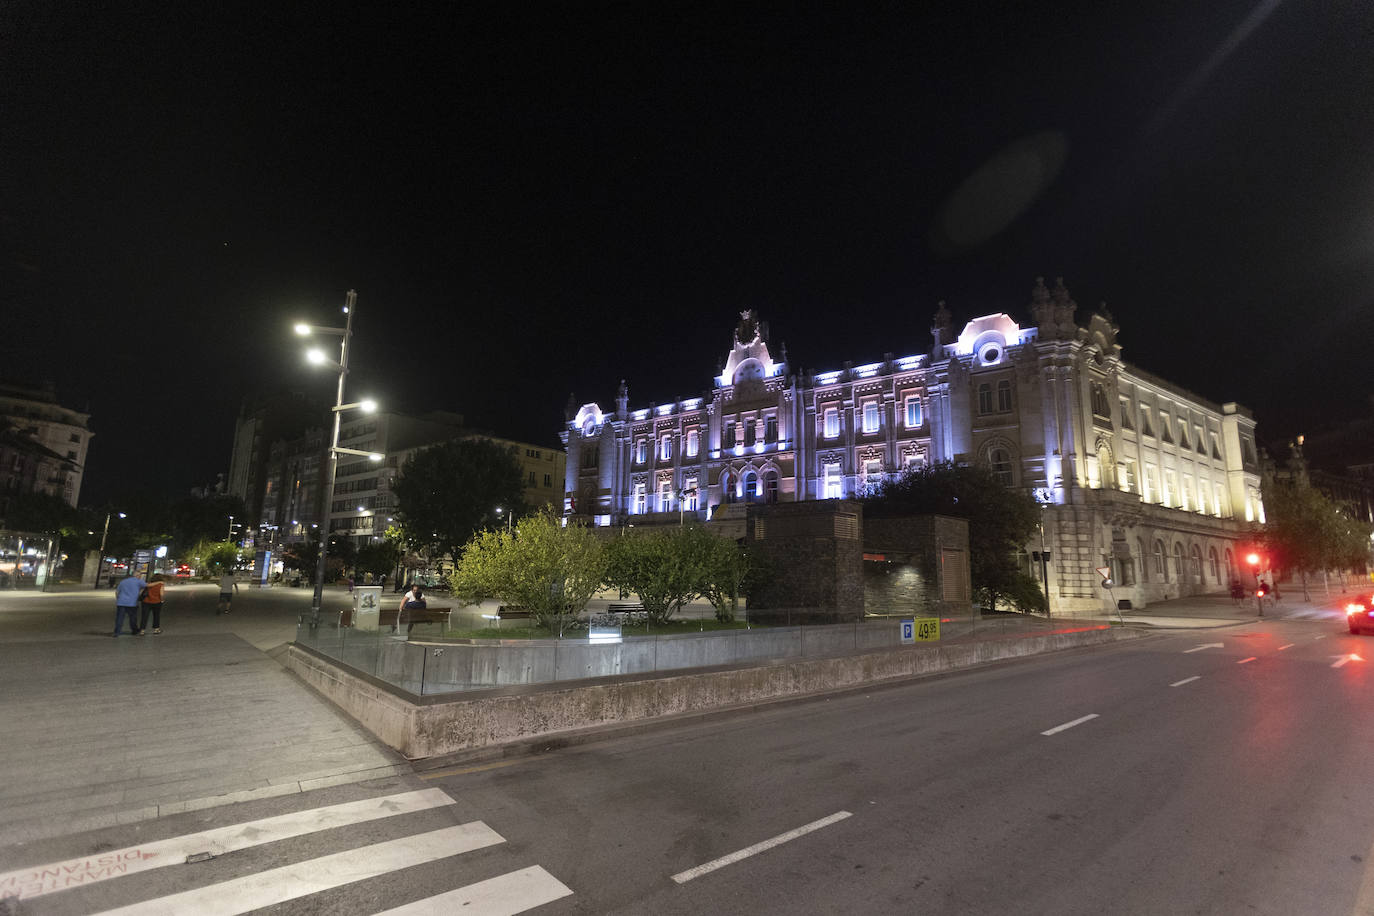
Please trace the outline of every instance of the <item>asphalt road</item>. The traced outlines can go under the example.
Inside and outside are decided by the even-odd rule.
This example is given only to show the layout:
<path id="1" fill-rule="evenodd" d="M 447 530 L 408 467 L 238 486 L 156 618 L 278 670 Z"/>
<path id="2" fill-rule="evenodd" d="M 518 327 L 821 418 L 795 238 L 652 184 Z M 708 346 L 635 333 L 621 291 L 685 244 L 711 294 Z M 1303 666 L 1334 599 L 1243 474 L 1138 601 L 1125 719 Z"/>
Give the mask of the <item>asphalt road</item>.
<path id="1" fill-rule="evenodd" d="M 26 900 L 22 913 L 88 913 L 188 892 L 209 896 L 172 898 L 164 912 L 241 912 L 209 906 L 239 899 L 276 913 L 372 913 L 458 889 L 470 906 L 450 898 L 426 912 L 653 913 L 1269 913 L 1374 913 L 1374 805 L 1363 785 L 1374 758 L 1374 725 L 1365 707 L 1374 690 L 1374 644 L 1323 621 L 1272 621 L 1240 627 L 1169 633 L 1100 650 L 1067 653 L 639 734 L 517 759 L 444 769 L 55 840 L 26 851 L 23 865 L 51 864 L 295 811 L 311 818 L 326 805 L 440 788 L 445 804 L 275 840 L 193 865 L 178 865 Z M 317 891 L 291 900 L 248 887 L 254 883 Z M 503 891 L 512 903 L 489 905 Z"/>

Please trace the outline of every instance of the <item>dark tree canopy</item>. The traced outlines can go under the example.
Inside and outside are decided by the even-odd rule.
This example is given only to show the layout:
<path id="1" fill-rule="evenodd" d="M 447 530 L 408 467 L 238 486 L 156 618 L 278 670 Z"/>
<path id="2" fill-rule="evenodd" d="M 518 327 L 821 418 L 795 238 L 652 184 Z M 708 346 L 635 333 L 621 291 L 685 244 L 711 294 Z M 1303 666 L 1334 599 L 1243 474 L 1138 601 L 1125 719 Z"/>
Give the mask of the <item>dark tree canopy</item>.
<path id="1" fill-rule="evenodd" d="M 521 469 L 513 448 L 504 447 L 484 438 L 471 437 L 440 444 L 418 452 L 407 461 L 395 485 L 398 503 L 398 516 L 409 544 L 429 551 L 434 556 L 456 558 L 463 545 L 478 531 L 496 521 L 495 508 L 500 507 L 507 513 L 521 514 L 524 504 L 524 487 Z"/>
<path id="2" fill-rule="evenodd" d="M 992 604 L 999 597 L 1013 597 L 1022 607 L 1032 602 L 1028 589 L 1038 592 L 1034 581 L 1020 572 L 1015 557 L 1039 527 L 1041 508 L 1028 494 L 1006 487 L 987 466 L 940 463 L 908 472 L 880 484 L 864 502 L 865 517 L 885 518 L 934 514 L 967 519 L 969 529 L 971 585 Z"/>

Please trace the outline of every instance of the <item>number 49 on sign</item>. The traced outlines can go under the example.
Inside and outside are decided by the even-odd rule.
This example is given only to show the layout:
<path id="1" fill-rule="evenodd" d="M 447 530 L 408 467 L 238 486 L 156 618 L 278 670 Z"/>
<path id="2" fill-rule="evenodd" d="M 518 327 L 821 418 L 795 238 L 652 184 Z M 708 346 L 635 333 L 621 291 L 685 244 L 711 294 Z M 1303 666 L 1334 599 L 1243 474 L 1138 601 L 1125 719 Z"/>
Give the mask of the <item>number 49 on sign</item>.
<path id="1" fill-rule="evenodd" d="M 940 620 L 936 618 L 920 618 L 918 619 L 904 619 L 900 621 L 901 629 L 901 643 L 910 645 L 916 641 L 938 641 Z"/>

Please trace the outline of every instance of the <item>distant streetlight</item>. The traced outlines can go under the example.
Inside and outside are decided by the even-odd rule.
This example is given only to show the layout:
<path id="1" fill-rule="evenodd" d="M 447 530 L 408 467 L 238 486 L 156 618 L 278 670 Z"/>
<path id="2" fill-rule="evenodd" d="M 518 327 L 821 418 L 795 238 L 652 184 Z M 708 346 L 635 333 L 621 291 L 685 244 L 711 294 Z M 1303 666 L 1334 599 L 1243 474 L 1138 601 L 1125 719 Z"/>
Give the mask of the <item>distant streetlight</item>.
<path id="1" fill-rule="evenodd" d="M 381 462 L 385 456 L 380 453 L 339 447 L 342 411 L 357 409 L 369 414 L 377 409 L 377 401 L 370 399 L 349 403 L 344 402 L 345 381 L 349 370 L 349 358 L 353 319 L 356 302 L 356 291 L 349 290 L 343 310 L 347 317 L 343 328 L 320 327 L 298 322 L 294 327 L 296 334 L 303 336 L 323 334 L 341 337 L 340 357 L 337 362 L 330 360 L 321 349 L 313 348 L 305 353 L 310 363 L 317 365 L 329 365 L 338 369 L 336 404 L 332 407 L 333 423 L 325 485 L 321 487 L 319 499 L 319 517 L 325 524 L 321 532 L 312 605 L 312 612 L 317 620 L 320 611 L 326 570 L 329 529 L 328 523 L 337 474 L 337 459 L 340 454 L 364 457 L 373 462 Z"/>
<path id="2" fill-rule="evenodd" d="M 121 512 L 115 513 L 111 510 L 107 515 L 104 525 L 96 574 L 93 588 L 98 590 L 105 557 L 106 541 L 112 516 L 116 513 L 121 520 L 127 517 L 126 513 Z"/>
<path id="3" fill-rule="evenodd" d="M 495 507 L 495 512 L 498 517 L 498 522 L 502 515 L 505 514 L 506 526 L 509 533 L 512 529 L 512 515 L 506 513 L 503 507 Z"/>

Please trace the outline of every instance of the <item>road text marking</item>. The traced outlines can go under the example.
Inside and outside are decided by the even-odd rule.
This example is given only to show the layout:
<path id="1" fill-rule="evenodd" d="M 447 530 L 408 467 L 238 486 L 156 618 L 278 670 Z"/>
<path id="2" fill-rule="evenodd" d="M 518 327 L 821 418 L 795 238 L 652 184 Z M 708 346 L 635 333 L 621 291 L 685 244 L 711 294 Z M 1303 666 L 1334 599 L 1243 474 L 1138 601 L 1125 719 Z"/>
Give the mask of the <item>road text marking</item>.
<path id="1" fill-rule="evenodd" d="M 300 811 L 124 848 L 97 855 L 27 868 L 0 874 L 0 897 L 14 896 L 20 899 L 29 899 L 70 888 L 168 866 L 185 864 L 190 856 L 207 853 L 211 857 L 320 831 L 453 804 L 453 800 L 440 789 L 428 789 Z"/>
<path id="2" fill-rule="evenodd" d="M 671 876 L 675 882 L 682 884 L 718 869 L 742 860 L 850 817 L 852 813 L 845 811 L 840 811 L 829 816 L 727 855 Z"/>
<path id="3" fill-rule="evenodd" d="M 99 916 L 176 916 L 192 912 L 201 916 L 232 916 L 378 876 L 395 870 L 442 859 L 505 841 L 480 820 L 470 823 L 362 847 L 107 911 Z"/>
<path id="4" fill-rule="evenodd" d="M 1168 686 L 1172 687 L 1178 687 L 1200 679 L 1200 676 L 1193 676 L 1173 683 Z"/>
<path id="5" fill-rule="evenodd" d="M 573 894 L 573 892 L 541 867 L 533 866 L 381 912 L 375 916 L 443 916 L 460 912 L 466 916 L 511 916 Z"/>
<path id="6" fill-rule="evenodd" d="M 1292 647 L 1297 644 L 1290 643 L 1279 647 L 1277 651 L 1282 651 Z"/>
<path id="7" fill-rule="evenodd" d="M 1338 656 L 1332 656 L 1336 659 L 1330 667 L 1337 668 L 1344 666 L 1347 662 L 1354 661 L 1364 661 L 1359 655 L 1351 653 L 1353 654 Z"/>
<path id="8" fill-rule="evenodd" d="M 1042 736 L 1050 736 L 1084 723 L 1099 717 L 1099 714 L 1090 714 L 1041 732 Z"/>
<path id="9" fill-rule="evenodd" d="M 1253 656 L 1237 661 L 1237 664 L 1243 664 L 1251 662 L 1258 658 Z"/>
<path id="10" fill-rule="evenodd" d="M 1224 648 L 1224 643 L 1217 642 L 1219 643 L 1215 643 L 1199 645 L 1191 649 L 1185 650 L 1183 654 L 1187 654 L 1211 648 Z"/>

